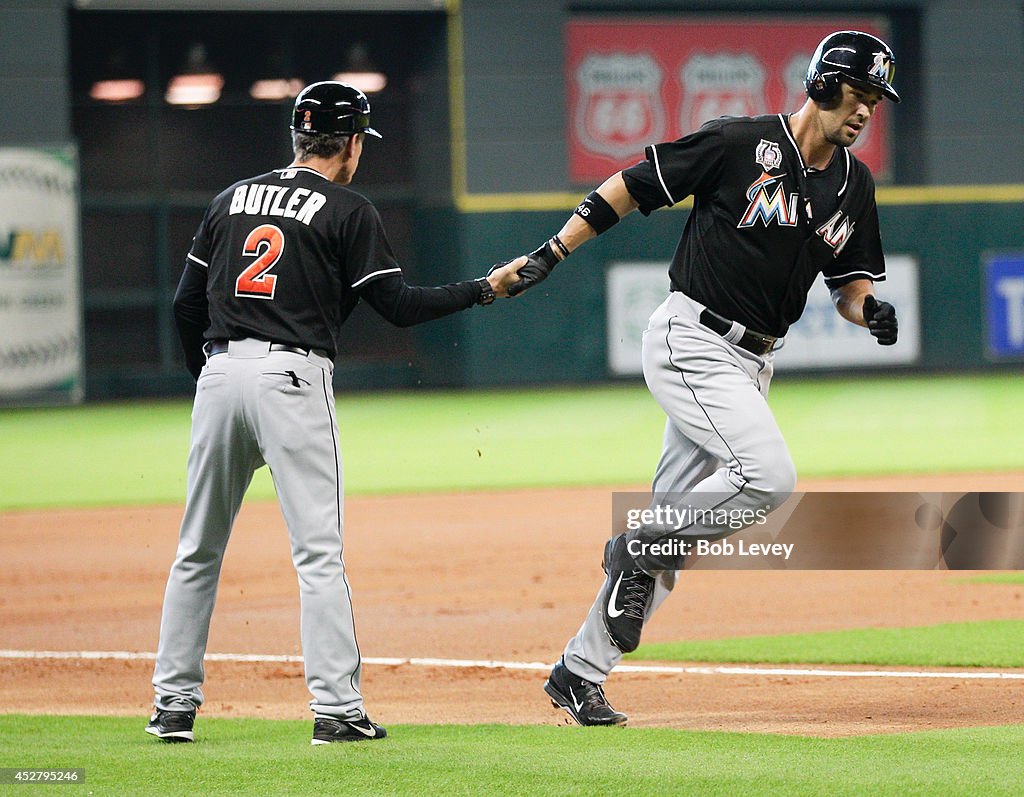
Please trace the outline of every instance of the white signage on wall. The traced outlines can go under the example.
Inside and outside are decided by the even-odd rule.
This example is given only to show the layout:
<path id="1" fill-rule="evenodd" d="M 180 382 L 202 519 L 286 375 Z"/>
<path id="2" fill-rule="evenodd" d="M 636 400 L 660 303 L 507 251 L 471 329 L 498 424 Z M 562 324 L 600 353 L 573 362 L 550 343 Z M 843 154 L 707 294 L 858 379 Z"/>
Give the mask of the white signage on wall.
<path id="1" fill-rule="evenodd" d="M 893 346 L 879 346 L 866 330 L 844 320 L 833 307 L 830 295 L 820 275 L 810 291 L 806 308 L 800 320 L 792 326 L 775 358 L 775 370 L 816 369 L 913 364 L 920 359 L 920 333 L 918 267 L 915 258 L 907 255 L 891 255 L 886 258 L 887 280 L 876 285 L 876 292 L 881 299 L 892 303 L 897 309 L 900 330 L 898 343 Z M 606 276 L 607 296 L 607 347 L 609 372 L 622 376 L 642 374 L 640 341 L 650 315 L 668 294 L 668 262 L 616 262 L 608 267 Z"/>
<path id="2" fill-rule="evenodd" d="M 618 262 L 610 264 L 606 272 L 607 351 L 608 367 L 612 374 L 625 376 L 642 374 L 641 349 L 642 333 L 647 327 L 649 315 L 666 299 L 669 289 L 668 262 Z"/>
<path id="3" fill-rule="evenodd" d="M 820 274 L 809 294 L 807 305 L 802 316 L 789 330 L 782 349 L 776 353 L 775 366 L 776 371 L 805 368 L 843 368 L 849 366 L 881 366 L 913 364 L 920 359 L 920 335 L 918 265 L 915 258 L 907 255 L 887 255 L 886 260 L 886 281 L 875 284 L 875 292 L 881 300 L 891 302 L 897 310 L 899 326 L 898 343 L 892 346 L 880 346 L 865 329 L 848 322 L 837 313 L 832 303 L 830 294 Z"/>
<path id="4" fill-rule="evenodd" d="M 73 148 L 0 148 L 0 400 L 80 400 L 82 392 L 82 345 L 80 295 L 80 271 L 76 156 Z"/>

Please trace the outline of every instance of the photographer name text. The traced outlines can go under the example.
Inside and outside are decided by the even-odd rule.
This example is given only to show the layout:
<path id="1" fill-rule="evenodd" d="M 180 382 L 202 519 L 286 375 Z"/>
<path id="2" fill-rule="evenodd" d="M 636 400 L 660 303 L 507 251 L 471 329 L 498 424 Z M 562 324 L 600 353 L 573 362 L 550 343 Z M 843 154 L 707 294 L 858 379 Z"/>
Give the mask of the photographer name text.
<path id="1" fill-rule="evenodd" d="M 674 538 L 652 543 L 647 543 L 637 539 L 630 540 L 627 544 L 627 550 L 631 557 L 673 557 L 693 555 L 706 556 L 776 557 L 781 556 L 788 561 L 795 547 L 795 543 L 757 543 L 740 540 L 735 542 L 727 540 L 710 541 L 701 539 L 691 540 Z"/>

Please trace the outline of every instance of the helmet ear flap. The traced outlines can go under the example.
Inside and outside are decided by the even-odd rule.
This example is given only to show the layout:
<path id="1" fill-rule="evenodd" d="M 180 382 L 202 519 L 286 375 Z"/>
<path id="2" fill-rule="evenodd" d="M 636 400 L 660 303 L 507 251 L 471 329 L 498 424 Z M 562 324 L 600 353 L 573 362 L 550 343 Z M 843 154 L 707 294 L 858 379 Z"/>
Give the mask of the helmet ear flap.
<path id="1" fill-rule="evenodd" d="M 805 80 L 805 87 L 807 95 L 816 102 L 825 103 L 832 101 L 837 96 L 839 85 L 838 75 L 823 75 L 816 72 L 809 74 Z"/>

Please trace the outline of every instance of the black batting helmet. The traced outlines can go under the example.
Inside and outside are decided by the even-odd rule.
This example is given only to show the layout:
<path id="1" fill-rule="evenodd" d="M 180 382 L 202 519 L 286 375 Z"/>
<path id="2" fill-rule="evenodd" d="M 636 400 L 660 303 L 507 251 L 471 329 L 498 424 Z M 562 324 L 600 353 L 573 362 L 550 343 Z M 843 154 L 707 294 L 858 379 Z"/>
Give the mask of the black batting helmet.
<path id="1" fill-rule="evenodd" d="M 312 134 L 345 135 L 364 133 L 380 138 L 381 134 L 372 128 L 369 123 L 370 106 L 367 98 L 363 92 L 348 84 L 334 81 L 323 81 L 306 86 L 296 98 L 290 128 L 294 131 Z"/>
<path id="2" fill-rule="evenodd" d="M 883 41 L 872 35 L 857 31 L 839 31 L 826 36 L 818 46 L 810 61 L 804 83 L 808 96 L 818 102 L 827 102 L 838 96 L 840 79 L 845 78 L 852 82 L 863 84 L 879 90 L 893 102 L 898 103 L 902 100 L 891 84 L 894 76 L 895 60 L 891 50 Z"/>

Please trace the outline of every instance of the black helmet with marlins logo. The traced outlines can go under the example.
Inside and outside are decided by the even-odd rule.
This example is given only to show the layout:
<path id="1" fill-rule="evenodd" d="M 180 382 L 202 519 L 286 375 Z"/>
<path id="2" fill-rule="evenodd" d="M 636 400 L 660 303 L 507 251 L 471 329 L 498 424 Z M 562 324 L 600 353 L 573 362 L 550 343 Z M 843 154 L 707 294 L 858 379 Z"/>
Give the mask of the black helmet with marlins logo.
<path id="1" fill-rule="evenodd" d="M 334 81 L 323 81 L 306 86 L 296 98 L 290 128 L 294 131 L 311 134 L 348 135 L 363 133 L 382 138 L 381 134 L 369 126 L 370 106 L 367 98 L 363 92 L 348 84 Z"/>
<path id="2" fill-rule="evenodd" d="M 858 31 L 839 31 L 826 36 L 818 46 L 810 61 L 804 83 L 808 96 L 818 102 L 828 102 L 838 95 L 840 80 L 845 79 L 855 84 L 859 83 L 877 89 L 895 103 L 902 101 L 892 85 L 895 69 L 895 59 L 889 46 L 880 39 L 870 34 Z"/>

